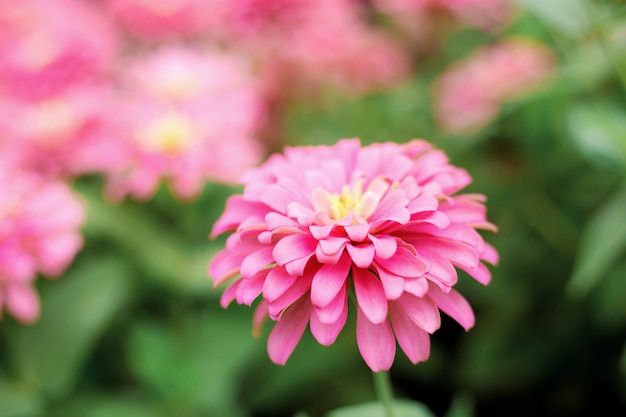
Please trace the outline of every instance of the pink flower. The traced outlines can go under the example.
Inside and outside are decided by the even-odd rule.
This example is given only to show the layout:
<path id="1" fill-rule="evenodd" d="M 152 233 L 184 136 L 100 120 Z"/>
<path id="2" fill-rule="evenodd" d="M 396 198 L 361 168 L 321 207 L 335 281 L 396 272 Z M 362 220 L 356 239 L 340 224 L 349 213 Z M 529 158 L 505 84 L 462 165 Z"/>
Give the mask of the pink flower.
<path id="1" fill-rule="evenodd" d="M 122 25 L 132 33 L 141 37 L 146 40 L 162 40 L 166 38 L 198 36 L 207 30 L 214 14 L 216 0 L 106 0 L 105 4 Z"/>
<path id="2" fill-rule="evenodd" d="M 506 0 L 374 0 L 374 4 L 382 11 L 391 15 L 403 26 L 408 26 L 415 25 L 417 21 L 428 24 L 428 16 L 438 12 L 443 12 L 451 15 L 460 23 L 489 31 L 494 31 L 502 28 L 511 20 L 513 9 Z"/>
<path id="3" fill-rule="evenodd" d="M 175 195 L 184 198 L 191 198 L 197 195 L 206 181 L 233 183 L 249 168 L 260 161 L 266 151 L 256 137 L 265 117 L 265 105 L 257 82 L 243 62 L 231 56 L 214 52 L 182 48 L 165 47 L 145 56 L 139 56 L 125 65 L 127 71 L 121 74 L 121 83 L 126 87 L 122 93 L 118 112 L 110 117 L 118 136 L 117 143 L 122 155 L 117 164 L 105 172 L 108 179 L 107 194 L 117 200 L 129 194 L 139 199 L 150 198 L 162 180 L 166 180 Z"/>
<path id="4" fill-rule="evenodd" d="M 19 155 L 22 166 L 44 175 L 68 177 L 101 171 L 110 165 L 118 152 L 114 143 L 108 139 L 106 116 L 111 110 L 112 95 L 110 90 L 104 86 L 97 86 L 89 84 L 66 89 L 60 93 L 41 99 L 25 101 L 8 97 L 4 100 L 0 100 L 0 129 L 4 132 L 0 139 L 0 152 Z"/>
<path id="5" fill-rule="evenodd" d="M 492 279 L 484 261 L 495 264 L 499 257 L 475 229 L 496 229 L 487 221 L 483 195 L 456 193 L 472 181 L 467 172 L 449 164 L 446 155 L 420 139 L 405 144 L 385 143 L 362 147 L 357 139 L 345 139 L 332 146 L 287 148 L 284 155 L 275 154 L 262 166 L 243 176 L 244 193 L 229 198 L 224 213 L 213 226 L 212 237 L 231 230 L 225 248 L 215 256 L 208 270 L 217 286 L 234 278 L 220 300 L 225 308 L 232 300 L 248 305 L 260 298 L 254 320 L 257 328 L 266 316 L 276 322 L 268 341 L 269 356 L 276 363 L 285 364 L 307 327 L 321 345 L 332 345 L 346 322 L 348 313 L 348 293 L 353 286 L 357 304 L 357 344 L 366 363 L 373 371 L 388 370 L 393 363 L 397 342 L 412 363 L 427 360 L 430 348 L 429 335 L 440 327 L 440 309 L 468 329 L 474 325 L 474 315 L 468 302 L 453 288 L 457 281 L 456 267 L 465 271 L 485 285 Z"/>
<path id="6" fill-rule="evenodd" d="M 83 240 L 78 230 L 85 221 L 84 207 L 66 184 L 30 173 L 18 169 L 5 155 L 0 160 L 0 308 L 3 307 L 20 322 L 29 323 L 36 321 L 40 314 L 40 305 L 38 296 L 33 284 L 38 274 L 54 277 L 58 276 L 66 269 L 82 246 Z"/>
<path id="7" fill-rule="evenodd" d="M 531 91 L 551 76 L 555 66 L 554 54 L 544 45 L 520 38 L 509 38 L 478 50 L 473 56 L 450 67 L 436 81 L 434 92 L 435 98 L 435 117 L 438 123 L 443 129 L 455 133 L 474 132 L 483 127 L 498 115 L 504 103 L 518 98 Z"/>
<path id="8" fill-rule="evenodd" d="M 42 0 L 0 0 L 0 50 L 0 90 L 6 90 L 5 93 L 28 99 L 39 99 L 57 94 L 69 86 L 103 76 L 117 53 L 119 40 L 114 28 L 108 20 L 86 1 L 74 0 L 57 0 L 53 2 Z"/>
<path id="9" fill-rule="evenodd" d="M 405 79 L 409 73 L 410 65 L 408 56 L 393 37 L 368 25 L 362 15 L 363 10 L 358 3 L 351 0 L 225 0 L 222 7 L 223 23 L 221 28 L 222 36 L 229 45 L 245 51 L 256 59 L 264 75 L 268 77 L 271 93 L 275 96 L 288 95 L 294 91 L 303 92 L 307 95 L 329 86 L 343 93 L 360 93 L 379 88 L 386 88 Z"/>

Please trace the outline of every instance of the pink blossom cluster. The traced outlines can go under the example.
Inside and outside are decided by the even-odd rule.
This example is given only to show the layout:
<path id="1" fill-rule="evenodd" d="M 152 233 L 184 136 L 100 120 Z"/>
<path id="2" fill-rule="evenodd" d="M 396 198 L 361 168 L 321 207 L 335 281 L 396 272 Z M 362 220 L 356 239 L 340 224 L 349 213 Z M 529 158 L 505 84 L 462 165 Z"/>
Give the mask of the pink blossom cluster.
<path id="1" fill-rule="evenodd" d="M 482 128 L 498 115 L 503 104 L 520 97 L 544 82 L 553 74 L 555 67 L 555 58 L 551 50 L 541 44 L 523 38 L 508 38 L 478 50 L 470 57 L 454 64 L 439 76 L 434 89 L 434 110 L 435 118 L 440 127 L 452 133 L 463 133 L 474 132 Z"/>
<path id="2" fill-rule="evenodd" d="M 414 140 L 405 144 L 383 143 L 362 147 L 358 139 L 345 139 L 332 146 L 286 148 L 284 154 L 274 154 L 262 165 L 243 176 L 244 194 L 230 197 L 223 214 L 214 225 L 213 236 L 231 231 L 225 248 L 214 257 L 208 270 L 216 285 L 231 282 L 220 300 L 224 307 L 233 301 L 247 305 L 256 304 L 254 322 L 257 329 L 266 318 L 276 322 L 268 339 L 268 354 L 275 363 L 285 364 L 307 328 L 321 345 L 333 344 L 347 321 L 349 293 L 353 292 L 356 302 L 356 340 L 363 359 L 373 371 L 388 370 L 394 361 L 397 343 L 413 363 L 427 360 L 430 352 L 430 335 L 441 326 L 440 310 L 469 330 L 476 319 L 469 304 L 454 287 L 458 280 L 457 267 L 484 285 L 489 283 L 492 275 L 484 263 L 497 264 L 499 254 L 477 233 L 479 229 L 496 230 L 487 220 L 483 195 L 457 193 L 472 181 L 467 171 L 450 165 L 447 156 L 423 140 Z"/>
<path id="3" fill-rule="evenodd" d="M 422 26 L 432 26 L 433 18 L 449 16 L 459 24 L 476 27 L 489 32 L 495 32 L 506 26 L 512 19 L 514 11 L 509 1 L 505 0 L 374 0 L 375 5 L 381 12 L 391 15 L 399 25 L 410 32 L 424 33 Z"/>
<path id="4" fill-rule="evenodd" d="M 48 277 L 57 277 L 66 269 L 82 246 L 83 241 L 79 231 L 85 219 L 84 208 L 80 200 L 63 181 L 37 174 L 18 167 L 14 161 L 3 155 L 0 159 L 0 312 L 5 309 L 20 322 L 29 323 L 36 321 L 40 313 L 40 305 L 34 282 L 40 273 Z"/>

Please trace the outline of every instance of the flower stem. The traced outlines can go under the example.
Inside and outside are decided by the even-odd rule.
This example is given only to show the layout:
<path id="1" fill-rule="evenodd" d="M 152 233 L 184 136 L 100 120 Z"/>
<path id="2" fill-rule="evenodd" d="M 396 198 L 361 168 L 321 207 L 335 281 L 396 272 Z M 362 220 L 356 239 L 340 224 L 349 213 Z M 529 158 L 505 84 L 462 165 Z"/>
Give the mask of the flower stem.
<path id="1" fill-rule="evenodd" d="M 388 372 L 384 371 L 374 372 L 373 376 L 376 394 L 378 398 L 381 403 L 386 417 L 394 417 L 394 413 L 392 404 L 393 402 L 393 397 L 391 384 Z"/>

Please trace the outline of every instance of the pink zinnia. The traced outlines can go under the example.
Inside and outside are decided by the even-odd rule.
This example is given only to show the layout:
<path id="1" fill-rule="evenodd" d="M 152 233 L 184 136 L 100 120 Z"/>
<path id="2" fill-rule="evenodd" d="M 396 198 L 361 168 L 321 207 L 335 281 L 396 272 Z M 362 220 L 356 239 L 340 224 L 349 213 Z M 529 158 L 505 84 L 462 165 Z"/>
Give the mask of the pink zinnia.
<path id="1" fill-rule="evenodd" d="M 483 127 L 496 117 L 504 103 L 518 98 L 531 91 L 545 81 L 553 74 L 556 60 L 551 50 L 543 44 L 522 38 L 505 38 L 496 43 L 481 48 L 468 58 L 452 65 L 439 76 L 434 85 L 435 106 L 435 119 L 443 129 L 453 133 L 467 133 L 476 131 Z"/>
<path id="2" fill-rule="evenodd" d="M 107 170 L 107 194 L 118 200 L 129 194 L 138 199 L 149 199 L 164 179 L 175 195 L 187 199 L 197 196 L 207 181 L 234 183 L 248 169 L 259 162 L 265 154 L 265 148 L 257 138 L 265 118 L 265 103 L 258 81 L 243 61 L 234 56 L 209 50 L 167 46 L 143 56 L 137 56 L 125 65 L 120 75 L 120 83 L 124 86 L 118 112 L 108 117 L 116 129 L 116 136 L 121 158 L 112 168 Z"/>
<path id="3" fill-rule="evenodd" d="M 347 320 L 349 287 L 353 286 L 357 303 L 357 344 L 366 363 L 373 371 L 388 370 L 393 363 L 397 342 L 413 363 L 426 360 L 430 350 L 429 334 L 440 328 L 440 309 L 468 329 L 474 325 L 474 315 L 469 304 L 453 287 L 457 281 L 456 266 L 486 285 L 492 277 L 483 261 L 495 264 L 498 259 L 497 251 L 484 241 L 476 229 L 496 229 L 486 218 L 484 196 L 475 194 L 454 194 L 472 181 L 467 171 L 450 165 L 445 154 L 424 141 L 415 140 L 405 144 L 385 143 L 362 147 L 357 139 L 347 139 L 333 146 L 287 148 L 284 155 L 275 154 L 263 165 L 243 177 L 244 193 L 229 198 L 224 213 L 214 226 L 212 236 L 233 230 L 224 248 L 212 261 L 209 271 L 217 286 L 234 278 L 220 300 L 225 308 L 233 300 L 249 306 L 260 296 L 254 320 L 257 328 L 266 316 L 277 322 L 268 339 L 268 355 L 276 363 L 285 364 L 308 325 L 314 337 L 323 345 L 333 344 Z"/>
<path id="4" fill-rule="evenodd" d="M 59 276 L 73 260 L 83 243 L 79 230 L 85 219 L 84 208 L 79 200 L 64 183 L 20 170 L 4 154 L 0 159 L 0 309 L 4 308 L 20 322 L 29 323 L 36 321 L 40 313 L 40 305 L 34 282 L 38 274 L 53 277 Z"/>
<path id="5" fill-rule="evenodd" d="M 105 75 L 117 53 L 119 45 L 118 35 L 114 27 L 96 7 L 89 2 L 80 0 L 22 0 L 18 1 L 0 0 L 0 66 L 0 92 L 28 99 L 42 99 L 59 93 L 70 86 L 83 83 L 87 80 L 100 79 Z"/>

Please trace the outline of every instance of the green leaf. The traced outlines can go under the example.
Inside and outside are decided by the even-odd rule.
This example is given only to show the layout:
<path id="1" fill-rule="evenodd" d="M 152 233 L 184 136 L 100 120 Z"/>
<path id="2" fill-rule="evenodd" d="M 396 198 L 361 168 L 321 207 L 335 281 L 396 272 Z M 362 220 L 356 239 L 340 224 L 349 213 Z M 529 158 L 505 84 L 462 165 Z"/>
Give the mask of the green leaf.
<path id="1" fill-rule="evenodd" d="M 583 230 L 577 258 L 572 275 L 566 289 L 571 295 L 582 296 L 592 289 L 600 280 L 603 275 L 607 273 L 623 253 L 626 248 L 626 186 L 623 186 L 594 214 Z"/>
<path id="2" fill-rule="evenodd" d="M 544 23 L 557 32 L 568 37 L 575 38 L 579 37 L 588 27 L 588 22 L 585 14 L 585 10 L 580 0 L 515 0 L 519 5 L 534 15 Z"/>
<path id="3" fill-rule="evenodd" d="M 444 417 L 474 417 L 474 408 L 473 399 L 468 395 L 464 393 L 455 395 L 453 399 L 449 409 L 445 413 Z"/>
<path id="4" fill-rule="evenodd" d="M 70 391 L 77 380 L 80 369 L 90 350 L 107 325 L 124 304 L 129 295 L 128 272 L 121 262 L 105 258 L 81 263 L 56 282 L 49 282 L 42 294 L 42 316 L 35 325 L 15 327 L 9 337 L 9 347 L 14 367 L 18 377 L 25 385 L 41 391 L 47 396 L 56 397 L 65 395 Z"/>
<path id="5" fill-rule="evenodd" d="M 182 321 L 168 327 L 156 323 L 144 322 L 137 325 L 131 334 L 129 348 L 131 368 L 144 384 L 158 394 L 159 398 L 167 404 L 184 404 L 189 412 L 202 412 L 206 414 L 235 416 L 241 414 L 237 400 L 237 379 L 240 372 L 246 368 L 250 355 L 258 351 L 254 348 L 258 341 L 251 337 L 249 315 L 239 317 L 233 312 L 216 311 L 209 314 L 186 315 Z"/>
<path id="6" fill-rule="evenodd" d="M 623 167 L 626 163 L 626 114 L 623 107 L 608 101 L 603 101 L 592 103 L 580 103 L 570 108 L 566 115 L 566 124 L 570 138 L 575 146 L 579 149 L 581 153 L 592 161 L 601 165 L 608 165 L 616 167 Z"/>
<path id="7" fill-rule="evenodd" d="M 326 417 L 388 417 L 382 405 L 378 402 L 372 402 L 342 408 L 334 410 L 328 413 Z M 423 404 L 416 402 L 404 400 L 397 400 L 393 402 L 393 407 L 394 417 L 434 417 L 434 414 Z"/>
<path id="8" fill-rule="evenodd" d="M 125 251 L 154 279 L 165 285 L 170 289 L 187 294 L 192 293 L 217 294 L 213 289 L 212 283 L 207 274 L 208 263 L 217 251 L 217 245 L 211 245 L 207 236 L 206 245 L 199 247 L 188 244 L 176 234 L 164 230 L 163 225 L 152 214 L 146 206 L 137 207 L 130 204 L 114 205 L 106 204 L 93 190 L 83 189 L 89 200 L 88 209 L 88 222 L 85 228 L 85 235 L 90 238 L 103 236 L 113 241 L 115 245 Z"/>
<path id="9" fill-rule="evenodd" d="M 28 417 L 40 415 L 43 410 L 43 404 L 41 399 L 36 392 L 25 390 L 24 387 L 18 387 L 8 381 L 3 377 L 0 377 L 0 417 Z"/>

